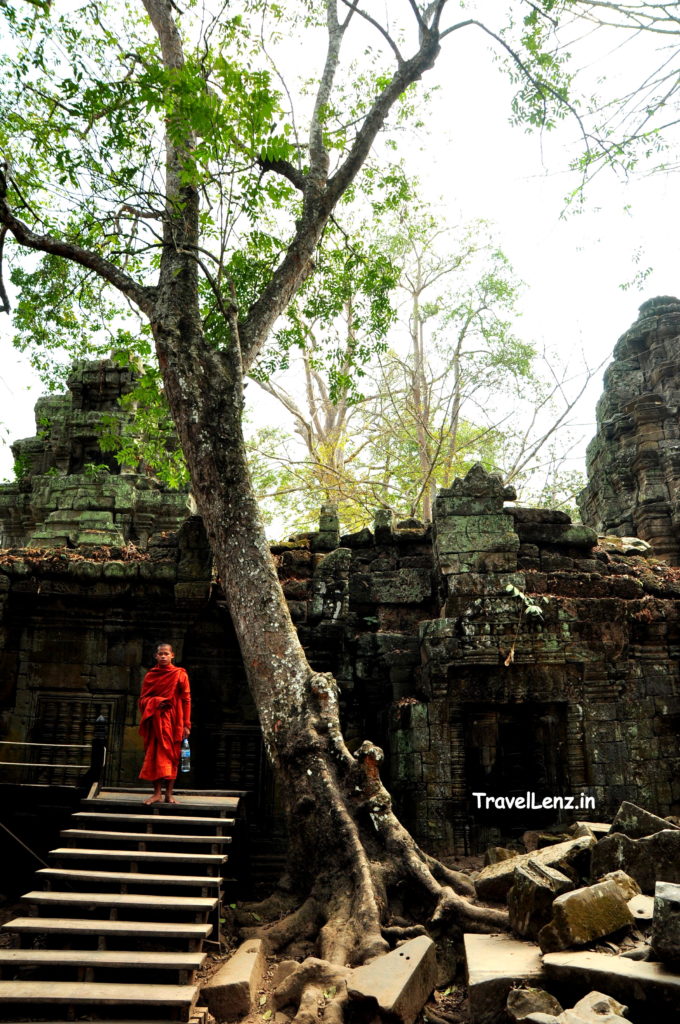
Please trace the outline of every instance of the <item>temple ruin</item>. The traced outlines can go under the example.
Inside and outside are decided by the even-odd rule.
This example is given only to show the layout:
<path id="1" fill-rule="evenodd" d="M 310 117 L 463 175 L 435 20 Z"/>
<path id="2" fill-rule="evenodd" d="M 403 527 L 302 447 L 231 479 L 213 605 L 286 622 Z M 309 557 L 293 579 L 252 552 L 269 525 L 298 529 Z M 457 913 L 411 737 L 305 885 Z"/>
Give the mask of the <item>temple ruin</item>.
<path id="1" fill-rule="evenodd" d="M 379 511 L 372 528 L 341 537 L 334 509 L 323 509 L 319 531 L 271 546 L 289 607 L 313 667 L 333 673 L 340 684 L 345 735 L 352 749 L 368 736 L 386 749 L 385 777 L 401 816 L 425 848 L 439 853 L 479 850 L 519 831 L 584 816 L 545 808 L 518 816 L 478 807 L 474 793 L 594 798 L 586 816 L 605 820 L 627 799 L 663 815 L 680 810 L 680 686 L 677 654 L 680 637 L 677 516 L 678 364 L 673 355 L 680 329 L 680 302 L 660 298 L 642 306 L 642 316 L 617 346 L 598 411 L 598 435 L 589 450 L 590 483 L 583 496 L 584 526 L 558 511 L 518 507 L 500 479 L 476 467 L 437 497 L 432 526 L 393 522 L 390 513 Z M 69 381 L 69 395 L 38 401 L 36 437 L 15 443 L 22 470 L 19 481 L 0 487 L 0 639 L 0 738 L 69 743 L 86 741 L 100 712 L 109 722 L 108 785 L 134 782 L 140 761 L 136 706 L 141 678 L 159 639 L 170 641 L 192 680 L 195 714 L 192 748 L 196 786 L 249 789 L 259 814 L 269 816 L 277 806 L 235 638 L 200 519 L 190 513 L 187 492 L 166 490 L 150 476 L 105 460 L 97 446 L 97 422 L 130 386 L 130 372 L 106 361 L 78 364 Z"/>

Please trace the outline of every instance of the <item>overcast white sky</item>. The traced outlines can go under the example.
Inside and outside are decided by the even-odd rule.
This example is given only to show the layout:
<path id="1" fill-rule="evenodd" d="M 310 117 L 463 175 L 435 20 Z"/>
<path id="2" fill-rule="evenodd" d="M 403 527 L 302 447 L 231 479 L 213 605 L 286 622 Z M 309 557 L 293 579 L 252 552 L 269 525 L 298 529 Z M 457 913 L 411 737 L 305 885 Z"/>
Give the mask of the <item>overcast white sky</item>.
<path id="1" fill-rule="evenodd" d="M 585 212 L 562 219 L 563 198 L 575 182 L 566 169 L 576 131 L 570 122 L 548 136 L 528 135 L 508 123 L 511 89 L 501 70 L 490 62 L 486 42 L 469 34 L 464 45 L 446 49 L 426 84 L 439 86 L 429 105 L 426 131 L 406 147 L 413 170 L 420 173 L 432 202 L 442 202 L 442 213 L 451 224 L 481 216 L 495 223 L 500 244 L 527 288 L 522 304 L 524 337 L 539 343 L 546 342 L 566 353 L 585 350 L 592 365 L 608 356 L 620 334 L 634 321 L 639 303 L 655 295 L 679 293 L 680 205 L 677 200 L 680 175 L 641 177 L 624 184 L 605 172 L 591 185 Z M 33 405 L 42 390 L 23 359 L 11 346 L 11 318 L 0 317 L 0 420 L 12 440 L 34 434 Z M 578 415 L 589 438 L 593 434 L 594 406 L 600 391 L 600 373 Z M 621 289 L 621 284 L 633 279 L 639 268 L 653 266 L 642 291 Z M 0 477 L 11 475 L 12 457 L 7 447 L 0 449 Z"/>

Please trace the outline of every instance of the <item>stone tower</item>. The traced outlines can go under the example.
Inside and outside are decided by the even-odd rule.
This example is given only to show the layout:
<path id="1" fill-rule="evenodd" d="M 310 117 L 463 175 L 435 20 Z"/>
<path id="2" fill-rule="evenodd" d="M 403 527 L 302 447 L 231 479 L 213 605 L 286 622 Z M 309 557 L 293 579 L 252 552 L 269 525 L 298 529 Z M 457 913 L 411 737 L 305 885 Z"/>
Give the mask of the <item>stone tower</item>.
<path id="1" fill-rule="evenodd" d="M 152 534 L 177 530 L 188 515 L 189 490 L 171 490 L 146 473 L 118 465 L 114 457 L 101 451 L 99 440 L 104 417 L 121 425 L 131 415 L 119 409 L 119 399 L 134 387 L 134 371 L 107 359 L 77 362 L 68 378 L 68 393 L 40 398 L 35 408 L 37 435 L 13 443 L 17 481 L 0 486 L 0 547 L 30 547 L 39 548 L 97 546 L 121 547 L 131 542 L 144 551 Z"/>
<path id="2" fill-rule="evenodd" d="M 645 302 L 640 308 L 638 319 L 616 344 L 613 361 L 604 374 L 604 391 L 597 407 L 597 432 L 587 451 L 588 484 L 579 497 L 579 505 L 584 522 L 603 534 L 638 537 L 650 543 L 655 554 L 675 565 L 680 564 L 680 301 L 672 297 L 658 297 Z"/>

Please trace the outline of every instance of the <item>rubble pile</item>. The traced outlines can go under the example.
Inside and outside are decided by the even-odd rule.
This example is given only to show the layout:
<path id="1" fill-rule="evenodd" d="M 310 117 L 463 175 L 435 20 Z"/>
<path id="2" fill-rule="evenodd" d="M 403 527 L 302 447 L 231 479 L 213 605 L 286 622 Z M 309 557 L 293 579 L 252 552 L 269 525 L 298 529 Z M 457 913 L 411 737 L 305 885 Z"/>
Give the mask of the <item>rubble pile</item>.
<path id="1" fill-rule="evenodd" d="M 680 828 L 675 818 L 664 819 L 624 800 L 610 826 L 592 822 L 576 822 L 564 836 L 524 834 L 529 850 L 500 858 L 494 850 L 474 881 L 479 900 L 507 903 L 512 935 L 465 935 L 471 1024 L 499 1024 L 510 1021 L 520 1024 L 647 1024 L 651 1021 L 680 1019 Z"/>

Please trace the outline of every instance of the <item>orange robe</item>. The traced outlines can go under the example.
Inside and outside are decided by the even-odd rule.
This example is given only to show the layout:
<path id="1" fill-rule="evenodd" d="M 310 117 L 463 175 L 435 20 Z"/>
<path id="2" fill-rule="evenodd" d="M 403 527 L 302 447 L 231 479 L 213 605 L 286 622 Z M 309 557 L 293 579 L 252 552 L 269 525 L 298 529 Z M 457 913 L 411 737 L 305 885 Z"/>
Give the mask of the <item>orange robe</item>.
<path id="1" fill-rule="evenodd" d="M 139 778 L 145 780 L 174 779 L 177 773 L 184 728 L 190 729 L 191 703 L 189 681 L 186 671 L 178 666 L 169 666 L 165 668 L 156 667 L 150 670 L 144 678 L 139 703 L 141 718 L 139 729 L 144 741 L 145 755 Z"/>

